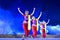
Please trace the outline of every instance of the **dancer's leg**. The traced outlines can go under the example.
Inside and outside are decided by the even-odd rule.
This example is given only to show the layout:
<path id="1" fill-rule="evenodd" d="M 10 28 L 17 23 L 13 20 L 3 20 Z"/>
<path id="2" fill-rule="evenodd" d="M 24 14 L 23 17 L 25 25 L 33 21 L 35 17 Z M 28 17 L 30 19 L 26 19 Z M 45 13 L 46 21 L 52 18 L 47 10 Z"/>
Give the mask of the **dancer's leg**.
<path id="1" fill-rule="evenodd" d="M 25 35 L 26 36 L 28 36 L 28 30 L 27 26 L 28 24 L 27 23 L 23 23 L 23 27 Z"/>
<path id="2" fill-rule="evenodd" d="M 46 36 L 46 34 L 45 29 L 42 29 L 42 37 L 45 38 Z"/>
<path id="3" fill-rule="evenodd" d="M 37 33 L 37 27 L 36 26 L 32 26 L 33 37 L 36 37 Z"/>

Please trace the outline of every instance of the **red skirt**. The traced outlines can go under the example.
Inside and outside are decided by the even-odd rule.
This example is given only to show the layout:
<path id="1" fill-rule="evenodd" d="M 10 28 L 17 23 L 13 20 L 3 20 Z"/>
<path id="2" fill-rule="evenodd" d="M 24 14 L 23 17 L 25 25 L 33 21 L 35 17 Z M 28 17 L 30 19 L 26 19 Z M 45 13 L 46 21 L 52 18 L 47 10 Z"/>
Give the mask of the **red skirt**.
<path id="1" fill-rule="evenodd" d="M 42 37 L 45 38 L 46 36 L 46 34 L 45 29 L 42 29 Z"/>
<path id="2" fill-rule="evenodd" d="M 32 26 L 33 37 L 36 37 L 37 33 L 37 26 Z"/>
<path id="3" fill-rule="evenodd" d="M 25 35 L 26 36 L 28 36 L 29 32 L 28 27 L 28 23 L 23 23 L 23 27 Z"/>

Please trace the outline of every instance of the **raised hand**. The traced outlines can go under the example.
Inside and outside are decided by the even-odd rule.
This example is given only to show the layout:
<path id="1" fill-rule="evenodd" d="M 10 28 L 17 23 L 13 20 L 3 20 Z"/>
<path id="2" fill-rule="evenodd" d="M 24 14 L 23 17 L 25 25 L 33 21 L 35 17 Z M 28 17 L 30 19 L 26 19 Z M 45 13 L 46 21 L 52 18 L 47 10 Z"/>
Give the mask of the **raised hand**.
<path id="1" fill-rule="evenodd" d="M 48 21 L 46 24 L 48 24 L 50 20 L 49 18 Z"/>
<path id="2" fill-rule="evenodd" d="M 40 14 L 38 18 L 36 19 L 39 19 L 41 17 L 42 13 L 41 11 Z"/>
<path id="3" fill-rule="evenodd" d="M 20 8 L 18 8 L 19 13 L 22 13 L 20 14 L 24 15 L 20 10 Z"/>
<path id="4" fill-rule="evenodd" d="M 31 17 L 34 13 L 36 8 L 35 7 L 31 15 Z"/>

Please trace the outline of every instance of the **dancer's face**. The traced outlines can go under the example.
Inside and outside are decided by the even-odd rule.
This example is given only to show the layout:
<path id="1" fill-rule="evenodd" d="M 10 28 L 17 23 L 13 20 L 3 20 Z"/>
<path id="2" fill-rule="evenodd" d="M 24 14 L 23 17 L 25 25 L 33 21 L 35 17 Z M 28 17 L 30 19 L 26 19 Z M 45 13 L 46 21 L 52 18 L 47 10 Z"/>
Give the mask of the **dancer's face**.
<path id="1" fill-rule="evenodd" d="M 42 24 L 39 25 L 42 27 Z"/>
<path id="2" fill-rule="evenodd" d="M 35 20 L 35 17 L 33 15 L 32 19 Z"/>
<path id="3" fill-rule="evenodd" d="M 43 19 L 43 23 L 46 24 L 46 23 Z"/>
<path id="4" fill-rule="evenodd" d="M 29 11 L 25 11 L 25 14 L 28 15 Z"/>

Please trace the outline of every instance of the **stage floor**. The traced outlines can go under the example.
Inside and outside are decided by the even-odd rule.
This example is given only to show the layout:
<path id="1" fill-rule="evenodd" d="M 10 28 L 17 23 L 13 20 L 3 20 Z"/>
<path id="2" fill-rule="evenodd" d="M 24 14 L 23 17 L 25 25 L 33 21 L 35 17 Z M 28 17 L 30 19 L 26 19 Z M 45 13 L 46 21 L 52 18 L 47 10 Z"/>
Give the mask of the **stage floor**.
<path id="1" fill-rule="evenodd" d="M 0 38 L 32 38 L 32 36 L 30 35 L 27 37 L 26 37 L 23 35 L 15 35 L 7 34 L 9 35 L 5 34 L 6 35 L 0 34 Z M 60 35 L 46 35 L 46 38 L 60 38 Z M 37 38 L 42 38 L 41 35 L 37 35 L 36 39 Z"/>

